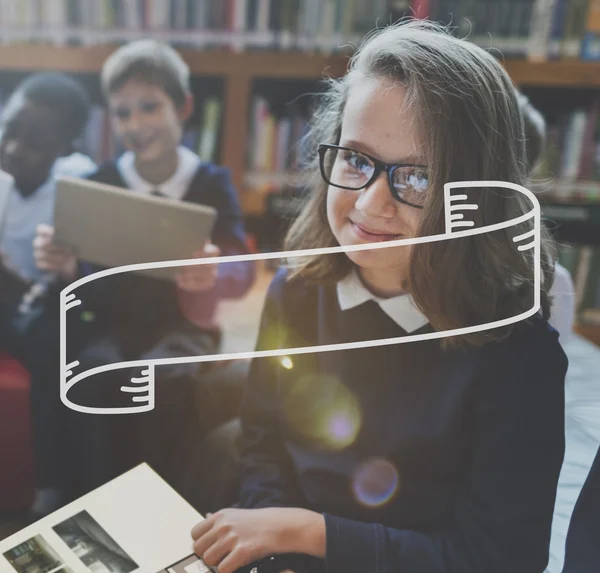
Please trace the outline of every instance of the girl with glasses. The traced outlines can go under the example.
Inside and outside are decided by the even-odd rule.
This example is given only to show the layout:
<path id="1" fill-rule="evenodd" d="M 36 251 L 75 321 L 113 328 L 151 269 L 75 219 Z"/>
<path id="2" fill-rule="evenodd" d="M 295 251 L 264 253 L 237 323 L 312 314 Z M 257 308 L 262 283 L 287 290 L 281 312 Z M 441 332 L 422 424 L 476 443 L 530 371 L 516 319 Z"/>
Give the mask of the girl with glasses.
<path id="1" fill-rule="evenodd" d="M 545 232 L 541 248 L 542 274 L 541 311 L 534 317 L 511 325 L 458 336 L 392 345 L 253 360 L 242 417 L 241 480 L 238 508 L 223 509 L 197 525 L 192 532 L 196 553 L 222 573 L 232 573 L 240 568 L 345 573 L 396 571 L 410 573 L 542 573 L 548 561 L 551 521 L 564 449 L 564 379 L 568 362 L 548 321 L 553 263 Z M 494 56 L 427 21 L 407 21 L 372 34 L 355 54 L 346 77 L 332 83 L 314 120 L 315 163 L 313 193 L 288 234 L 286 250 L 365 245 L 444 233 L 444 186 L 445 182 L 494 180 L 527 185 L 523 123 L 512 82 Z M 483 324 L 520 314 L 533 306 L 532 252 L 514 248 L 514 227 L 452 240 L 290 259 L 271 283 L 263 313 L 257 350 L 336 344 L 429 333 Z M 526 201 L 486 188 L 473 191 L 478 207 L 471 219 L 480 227 L 528 213 L 532 206 Z"/>

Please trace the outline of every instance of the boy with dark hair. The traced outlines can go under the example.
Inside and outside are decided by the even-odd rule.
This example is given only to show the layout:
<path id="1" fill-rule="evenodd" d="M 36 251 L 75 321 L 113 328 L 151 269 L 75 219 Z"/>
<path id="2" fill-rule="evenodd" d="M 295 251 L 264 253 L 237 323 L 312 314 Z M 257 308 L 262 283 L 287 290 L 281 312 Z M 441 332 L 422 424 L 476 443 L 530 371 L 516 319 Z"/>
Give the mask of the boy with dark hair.
<path id="1" fill-rule="evenodd" d="M 52 223 L 54 200 L 54 176 L 59 175 L 82 175 L 92 171 L 96 167 L 88 157 L 73 152 L 73 141 L 78 138 L 86 125 L 88 114 L 88 98 L 83 88 L 74 80 L 66 75 L 55 73 L 43 73 L 30 76 L 21 83 L 8 101 L 2 113 L 2 133 L 0 141 L 0 167 L 15 179 L 15 191 L 9 199 L 8 214 L 0 247 L 6 264 L 26 281 L 39 279 L 43 271 L 36 266 L 32 247 L 36 225 Z"/>
<path id="2" fill-rule="evenodd" d="M 23 293 L 34 283 L 43 279 L 44 269 L 36 265 L 33 244 L 37 226 L 52 224 L 53 220 L 56 175 L 84 176 L 96 168 L 90 158 L 79 153 L 73 153 L 73 144 L 85 127 L 88 115 L 88 97 L 82 86 L 72 78 L 60 73 L 42 73 L 28 76 L 15 90 L 4 107 L 1 119 L 0 154 L 0 168 L 14 177 L 14 187 L 9 197 L 6 214 L 0 238 L 0 351 L 8 352 L 21 360 L 31 372 L 35 373 L 41 353 L 45 352 L 46 338 L 39 329 L 33 329 L 23 332 L 18 326 L 21 318 L 18 309 Z M 54 447 L 58 439 L 58 420 L 59 396 L 46 376 L 32 376 L 31 400 L 36 468 L 36 495 L 34 508 L 55 504 L 59 469 Z M 49 334 L 58 338 L 58 330 Z"/>
<path id="3" fill-rule="evenodd" d="M 189 258 L 247 253 L 241 208 L 228 169 L 200 161 L 198 156 L 180 144 L 184 125 L 192 113 L 193 101 L 189 84 L 189 69 L 177 52 L 167 45 L 149 39 L 125 45 L 111 55 L 103 67 L 101 81 L 112 119 L 113 130 L 127 150 L 121 157 L 102 166 L 90 179 L 173 200 L 189 201 L 214 207 L 218 213 L 211 241 L 194 253 Z M 186 267 L 178 273 L 175 283 L 129 273 L 93 281 L 78 289 L 83 320 L 69 326 L 68 361 L 79 360 L 78 371 L 119 361 L 211 354 L 218 350 L 220 332 L 214 317 L 219 298 L 241 297 L 253 283 L 254 266 L 248 262 Z M 145 461 L 177 488 L 186 458 L 202 433 L 202 412 L 197 410 L 198 367 L 191 364 L 163 366 L 156 370 L 156 405 L 153 411 L 132 416 L 92 415 L 73 412 L 64 413 L 70 425 L 72 469 L 79 479 L 73 490 L 74 496 L 83 494 L 136 464 Z M 121 385 L 132 376 L 141 376 L 139 370 L 133 373 L 114 371 L 93 377 L 90 384 L 80 383 L 72 391 L 78 402 L 107 408 L 119 401 Z M 74 256 L 54 265 L 48 257 L 61 248 L 52 243 L 52 230 L 47 230 L 38 236 L 38 260 L 53 272 L 64 275 L 77 268 Z"/>

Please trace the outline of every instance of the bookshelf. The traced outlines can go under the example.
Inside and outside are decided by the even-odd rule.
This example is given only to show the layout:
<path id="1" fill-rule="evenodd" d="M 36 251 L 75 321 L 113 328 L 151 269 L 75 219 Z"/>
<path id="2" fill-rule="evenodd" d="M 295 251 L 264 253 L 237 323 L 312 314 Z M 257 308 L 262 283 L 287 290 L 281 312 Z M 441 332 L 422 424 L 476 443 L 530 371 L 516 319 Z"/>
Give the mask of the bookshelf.
<path id="1" fill-rule="evenodd" d="M 276 82 L 312 82 L 314 86 L 325 75 L 339 77 L 345 72 L 350 54 L 271 50 L 239 52 L 223 49 L 202 50 L 191 48 L 178 48 L 191 70 L 195 82 L 209 80 L 219 84 L 214 90 L 222 99 L 221 122 L 217 154 L 221 163 L 231 168 L 235 185 L 239 190 L 243 210 L 249 221 L 249 227 L 269 225 L 260 221 L 266 212 L 269 201 L 269 189 L 293 184 L 294 175 L 286 172 L 254 173 L 249 171 L 247 165 L 247 149 L 250 135 L 252 103 L 257 83 L 265 80 Z M 56 70 L 79 76 L 97 76 L 105 59 L 118 45 L 73 46 L 24 43 L 0 46 L 0 74 L 22 74 L 45 70 Z M 577 59 L 565 59 L 534 62 L 523 59 L 506 59 L 502 62 L 515 83 L 523 88 L 560 90 L 575 94 L 582 92 L 600 93 L 600 61 L 584 61 Z M 562 232 L 575 237 L 576 242 L 599 245 L 600 241 L 600 202 L 590 207 L 586 205 L 561 205 L 550 197 L 545 216 L 561 225 Z M 578 333 L 600 345 L 600 325 L 578 324 Z M 199 89 L 201 96 L 206 94 L 204 89 Z"/>
<path id="2" fill-rule="evenodd" d="M 349 55 L 282 51 L 236 52 L 225 50 L 201 51 L 184 47 L 180 51 L 195 76 L 214 76 L 224 79 L 224 96 L 223 121 L 220 155 L 221 162 L 231 167 L 237 188 L 244 190 L 246 178 L 245 149 L 248 133 L 249 104 L 253 79 L 259 78 L 320 80 L 325 73 L 337 78 L 345 72 Z M 24 73 L 45 70 L 58 70 L 74 74 L 97 74 L 108 55 L 115 49 L 116 45 L 78 46 L 67 46 L 24 43 L 0 46 L 0 70 Z M 570 59 L 541 62 L 531 62 L 524 60 L 507 60 L 502 63 L 518 86 L 587 89 L 600 89 L 600 62 Z M 258 215 L 264 211 L 265 199 L 264 192 L 243 191 L 241 199 L 245 212 L 250 215 Z"/>

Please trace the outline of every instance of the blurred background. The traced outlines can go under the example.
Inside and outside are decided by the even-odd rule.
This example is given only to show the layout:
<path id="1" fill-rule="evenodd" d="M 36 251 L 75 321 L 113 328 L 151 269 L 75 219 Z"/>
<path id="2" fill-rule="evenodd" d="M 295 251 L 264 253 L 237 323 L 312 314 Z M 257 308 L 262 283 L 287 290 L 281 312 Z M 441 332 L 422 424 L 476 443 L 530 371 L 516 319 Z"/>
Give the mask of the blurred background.
<path id="1" fill-rule="evenodd" d="M 306 131 L 314 94 L 320 92 L 323 75 L 336 77 L 344 73 L 349 56 L 366 33 L 408 15 L 449 24 L 456 35 L 489 49 L 502 61 L 511 77 L 547 121 L 547 145 L 537 173 L 545 214 L 561 243 L 561 262 L 571 273 L 577 285 L 578 329 L 592 340 L 600 341 L 600 253 L 596 249 L 600 236 L 600 6 L 599 0 L 0 0 L 0 106 L 28 73 L 45 70 L 59 70 L 73 75 L 85 85 L 94 103 L 89 123 L 78 148 L 98 163 L 119 154 L 100 91 L 99 72 L 107 56 L 121 43 L 147 36 L 169 42 L 179 49 L 191 69 L 196 106 L 183 142 L 203 158 L 231 168 L 255 248 L 270 251 L 278 246 L 288 214 L 302 194 L 295 177 L 304 157 L 300 139 Z"/>
<path id="2" fill-rule="evenodd" d="M 534 176 L 547 223 L 559 242 L 559 259 L 574 278 L 576 306 L 576 347 L 570 352 L 573 407 L 600 403 L 600 355 L 594 345 L 600 345 L 600 0 L 0 0 L 0 107 L 26 75 L 43 70 L 65 71 L 86 86 L 93 103 L 92 114 L 77 149 L 99 163 L 122 152 L 114 139 L 100 89 L 99 73 L 105 60 L 117 46 L 135 39 L 150 37 L 169 42 L 178 49 L 190 67 L 196 106 L 183 142 L 205 160 L 230 167 L 242 206 L 252 251 L 277 251 L 291 216 L 305 192 L 297 179 L 306 157 L 301 141 L 324 76 L 339 77 L 345 72 L 349 57 L 366 33 L 409 15 L 449 24 L 454 33 L 490 50 L 504 65 L 513 80 L 547 121 L 547 141 Z M 575 488 L 558 505 L 565 526 L 576 495 Z M 564 474 L 574 483 L 583 479 L 592 459 L 578 458 L 580 474 Z M 600 431 L 587 425 L 590 453 L 600 440 Z M 573 424 L 586 416 L 573 409 Z M 15 523 L 9 521 L 0 537 L 10 532 Z"/>

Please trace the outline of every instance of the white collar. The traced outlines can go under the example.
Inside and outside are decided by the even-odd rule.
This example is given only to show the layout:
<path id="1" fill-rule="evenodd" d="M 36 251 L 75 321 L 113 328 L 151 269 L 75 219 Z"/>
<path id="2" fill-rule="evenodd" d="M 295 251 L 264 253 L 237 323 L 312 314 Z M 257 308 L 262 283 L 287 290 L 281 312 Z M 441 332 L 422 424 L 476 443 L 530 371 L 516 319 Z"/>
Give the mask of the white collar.
<path id="1" fill-rule="evenodd" d="M 364 285 L 354 269 L 347 277 L 337 283 L 338 302 L 342 311 L 352 308 L 371 300 L 375 301 L 389 317 L 408 333 L 418 330 L 429 322 L 425 316 L 418 308 L 414 302 L 412 295 L 408 294 L 399 295 L 389 298 L 381 298 L 373 295 Z"/>
<path id="2" fill-rule="evenodd" d="M 180 146 L 177 150 L 179 158 L 179 164 L 173 175 L 166 181 L 158 185 L 153 185 L 142 178 L 137 171 L 135 167 L 135 156 L 133 152 L 129 151 L 125 152 L 117 161 L 117 167 L 126 185 L 132 190 L 139 193 L 149 194 L 153 191 L 158 191 L 168 197 L 179 200 L 183 199 L 188 189 L 191 182 L 197 171 L 201 161 L 197 155 L 187 148 Z"/>

